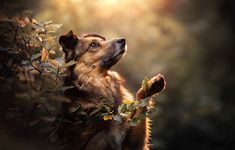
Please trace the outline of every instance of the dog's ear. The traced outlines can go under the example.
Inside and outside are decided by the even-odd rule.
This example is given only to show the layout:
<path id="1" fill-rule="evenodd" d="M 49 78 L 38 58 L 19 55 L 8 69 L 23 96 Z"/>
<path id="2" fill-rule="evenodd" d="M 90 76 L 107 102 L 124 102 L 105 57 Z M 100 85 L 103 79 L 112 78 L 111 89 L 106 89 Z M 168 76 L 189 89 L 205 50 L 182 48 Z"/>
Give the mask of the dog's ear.
<path id="1" fill-rule="evenodd" d="M 61 36 L 60 35 L 59 42 L 62 47 L 64 52 L 66 52 L 70 50 L 74 50 L 75 49 L 77 44 L 78 44 L 79 40 L 79 38 L 72 32 L 74 31 L 69 31 L 69 32 Z"/>

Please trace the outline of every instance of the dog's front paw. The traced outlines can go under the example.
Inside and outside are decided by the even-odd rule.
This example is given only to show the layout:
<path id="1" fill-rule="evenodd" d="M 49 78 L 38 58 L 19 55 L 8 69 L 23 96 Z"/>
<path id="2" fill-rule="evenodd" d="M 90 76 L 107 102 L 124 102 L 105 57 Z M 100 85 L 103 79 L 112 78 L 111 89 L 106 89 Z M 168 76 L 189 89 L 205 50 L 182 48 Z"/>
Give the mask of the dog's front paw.
<path id="1" fill-rule="evenodd" d="M 155 76 L 148 81 L 148 87 L 149 85 L 148 92 L 147 90 L 149 96 L 151 96 L 155 94 L 159 93 L 165 89 L 165 86 L 166 84 L 164 76 L 160 74 L 159 74 Z"/>
<path id="2" fill-rule="evenodd" d="M 157 75 L 153 77 L 149 80 L 146 81 L 146 83 L 143 83 L 142 88 L 140 88 L 136 95 L 136 99 L 138 100 L 146 98 L 152 96 L 161 92 L 165 89 L 166 82 L 164 76 L 160 74 Z"/>

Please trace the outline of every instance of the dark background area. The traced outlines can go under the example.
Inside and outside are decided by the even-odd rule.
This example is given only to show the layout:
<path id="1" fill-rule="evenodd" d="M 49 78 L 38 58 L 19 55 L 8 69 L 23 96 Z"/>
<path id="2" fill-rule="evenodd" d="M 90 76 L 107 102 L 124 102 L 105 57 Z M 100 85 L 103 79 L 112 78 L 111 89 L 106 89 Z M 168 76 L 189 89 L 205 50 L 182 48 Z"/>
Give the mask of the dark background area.
<path id="1" fill-rule="evenodd" d="M 149 0 L 144 1 L 136 0 L 99 0 L 95 1 L 91 0 L 43 0 L 39 1 L 25 0 L 0 0 L 0 10 L 2 14 L 9 16 L 15 16 L 24 10 L 33 10 L 33 17 L 39 21 L 52 20 L 63 25 L 58 35 L 73 29 L 78 34 L 96 32 L 104 35 L 107 39 L 121 36 L 126 38 L 128 43 L 128 51 L 125 57 L 113 70 L 117 70 L 126 80 L 126 84 L 133 93 L 139 88 L 142 79 L 146 76 L 150 77 L 158 73 L 162 73 L 165 77 L 167 82 L 166 90 L 156 99 L 158 108 L 152 117 L 152 149 L 165 150 L 182 150 L 186 149 L 195 150 L 230 150 L 235 149 L 235 122 L 234 113 L 235 115 L 234 99 L 233 95 L 235 90 L 235 62 L 234 56 L 235 40 L 234 36 L 235 32 L 235 2 L 232 0 Z M 30 139 L 32 134 L 15 134 L 14 130 L 4 128 L 0 131 L 7 134 L 0 134 L 0 141 L 11 141 L 17 145 L 27 144 L 29 148 L 35 146 L 35 140 Z M 0 98 L 2 103 L 6 103 L 12 99 L 9 97 L 4 99 Z M 0 142 L 1 147 L 8 142 Z M 1 112 L 4 113 L 5 109 L 1 106 Z M 6 122 L 1 122 L 2 126 L 6 126 Z M 13 134 L 15 136 L 8 136 L 8 132 Z M 47 148 L 47 144 L 39 144 Z"/>

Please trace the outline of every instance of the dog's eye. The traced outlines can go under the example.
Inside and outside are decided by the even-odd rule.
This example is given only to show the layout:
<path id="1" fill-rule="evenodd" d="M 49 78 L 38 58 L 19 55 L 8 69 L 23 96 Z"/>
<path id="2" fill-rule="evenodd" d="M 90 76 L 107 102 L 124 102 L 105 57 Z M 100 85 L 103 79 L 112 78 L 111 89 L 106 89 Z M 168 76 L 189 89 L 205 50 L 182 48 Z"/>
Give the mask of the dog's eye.
<path id="1" fill-rule="evenodd" d="M 89 47 L 92 48 L 97 48 L 98 46 L 98 44 L 94 42 L 92 42 Z"/>

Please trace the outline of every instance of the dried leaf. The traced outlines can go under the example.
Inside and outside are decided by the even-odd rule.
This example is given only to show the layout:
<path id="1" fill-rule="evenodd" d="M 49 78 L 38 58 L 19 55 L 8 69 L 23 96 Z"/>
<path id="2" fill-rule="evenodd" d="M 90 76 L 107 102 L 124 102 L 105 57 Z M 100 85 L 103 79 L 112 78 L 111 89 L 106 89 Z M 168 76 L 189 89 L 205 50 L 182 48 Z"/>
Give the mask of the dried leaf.
<path id="1" fill-rule="evenodd" d="M 49 53 L 48 52 L 44 47 L 41 51 L 41 61 L 45 61 L 49 59 Z"/>
<path id="2" fill-rule="evenodd" d="M 35 24 L 39 23 L 34 19 L 33 20 L 32 18 L 31 23 Z"/>
<path id="3" fill-rule="evenodd" d="M 57 53 L 53 50 L 50 50 L 49 53 L 53 55 Z"/>
<path id="4" fill-rule="evenodd" d="M 37 39 L 41 42 L 43 41 L 42 37 L 39 37 L 38 35 Z"/>
<path id="5" fill-rule="evenodd" d="M 54 67 L 59 67 L 60 66 L 60 62 L 54 59 L 51 59 L 50 61 L 52 65 L 56 66 Z"/>
<path id="6" fill-rule="evenodd" d="M 111 115 L 106 115 L 108 116 L 103 116 L 103 120 L 106 121 L 114 119 L 113 118 L 113 116 Z"/>

